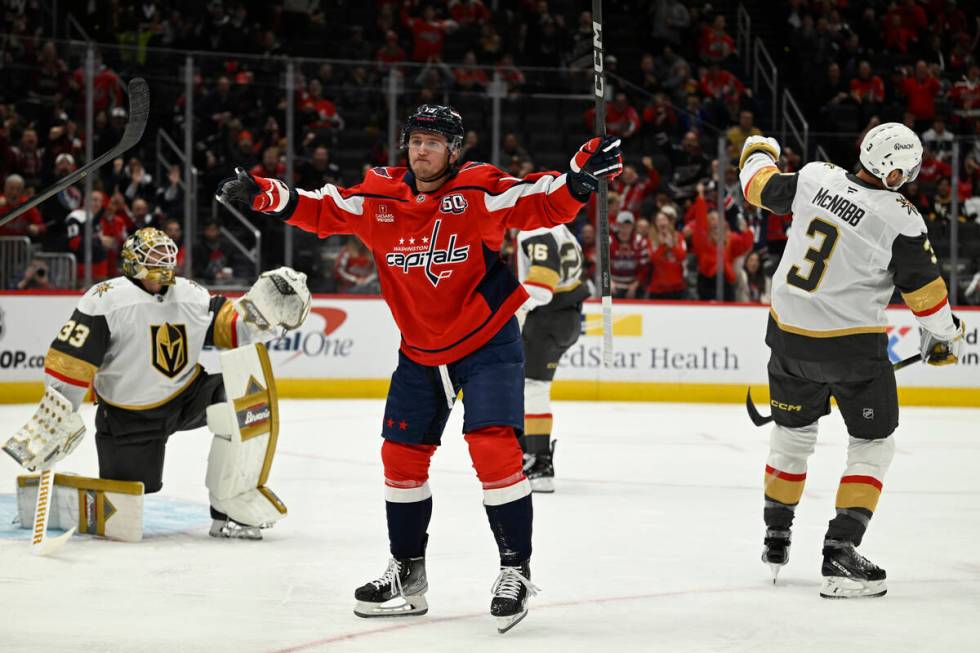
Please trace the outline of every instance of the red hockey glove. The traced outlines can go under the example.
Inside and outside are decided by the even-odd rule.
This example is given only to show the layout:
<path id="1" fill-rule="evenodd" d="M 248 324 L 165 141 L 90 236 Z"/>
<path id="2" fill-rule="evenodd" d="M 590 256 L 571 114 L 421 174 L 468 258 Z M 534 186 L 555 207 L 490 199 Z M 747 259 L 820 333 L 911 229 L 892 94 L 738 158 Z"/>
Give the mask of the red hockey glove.
<path id="1" fill-rule="evenodd" d="M 623 167 L 622 156 L 620 146 L 621 142 L 619 138 L 614 136 L 594 137 L 581 147 L 571 159 L 570 164 L 571 171 L 568 175 L 568 180 L 574 193 L 580 196 L 589 194 L 598 190 L 600 179 L 610 180 L 621 174 Z"/>
<path id="2" fill-rule="evenodd" d="M 219 185 L 216 195 L 218 200 L 227 203 L 234 203 L 258 212 L 279 212 L 285 207 L 289 200 L 290 191 L 284 183 L 278 180 L 252 176 L 240 167 L 235 169 L 236 176 L 223 180 Z"/>

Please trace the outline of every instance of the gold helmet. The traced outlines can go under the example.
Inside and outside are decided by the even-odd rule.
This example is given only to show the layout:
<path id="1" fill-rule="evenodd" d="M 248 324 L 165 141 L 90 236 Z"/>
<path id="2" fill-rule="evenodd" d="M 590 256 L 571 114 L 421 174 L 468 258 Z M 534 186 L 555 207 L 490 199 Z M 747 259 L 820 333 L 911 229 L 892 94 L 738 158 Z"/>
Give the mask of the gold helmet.
<path id="1" fill-rule="evenodd" d="M 132 279 L 153 281 L 165 285 L 174 285 L 178 248 L 172 239 L 161 230 L 151 227 L 146 227 L 137 231 L 127 238 L 121 250 L 121 265 L 124 275 Z"/>

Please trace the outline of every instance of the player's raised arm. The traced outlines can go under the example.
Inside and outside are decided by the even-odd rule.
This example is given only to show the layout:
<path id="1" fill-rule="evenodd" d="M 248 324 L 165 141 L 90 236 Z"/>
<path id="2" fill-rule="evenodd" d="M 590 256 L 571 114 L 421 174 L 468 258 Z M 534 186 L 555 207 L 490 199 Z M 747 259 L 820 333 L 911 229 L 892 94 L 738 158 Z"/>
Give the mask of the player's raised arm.
<path id="1" fill-rule="evenodd" d="M 345 189 L 329 183 L 318 189 L 311 191 L 292 188 L 280 180 L 253 176 L 241 168 L 236 168 L 236 176 L 223 180 L 216 191 L 216 198 L 223 203 L 230 203 L 253 211 L 270 215 L 281 219 L 292 225 L 309 232 L 315 233 L 321 238 L 335 234 L 350 234 L 355 232 L 356 223 L 363 215 L 364 197 L 358 193 L 359 187 Z"/>
<path id="2" fill-rule="evenodd" d="M 780 173 L 776 165 L 780 155 L 780 146 L 773 137 L 751 136 L 746 139 L 741 153 L 739 165 L 740 171 L 740 182 L 744 197 L 752 205 L 763 208 L 777 214 L 789 214 L 796 193 L 798 177 L 796 173 Z"/>
<path id="3" fill-rule="evenodd" d="M 921 345 L 923 361 L 932 365 L 947 365 L 957 362 L 963 342 L 965 325 L 952 313 L 949 303 L 947 288 L 940 272 L 937 260 L 920 217 L 918 225 L 912 224 L 897 236 L 892 246 L 892 257 L 889 268 L 893 275 L 895 285 L 921 327 Z"/>
<path id="4" fill-rule="evenodd" d="M 497 175 L 489 181 L 490 190 L 484 198 L 487 212 L 500 220 L 505 227 L 525 229 L 554 226 L 571 221 L 593 192 L 597 192 L 600 179 L 610 180 L 621 174 L 623 166 L 619 138 L 606 136 L 593 138 L 583 145 L 571 159 L 569 171 L 560 175 L 554 172 L 531 174 L 522 179 L 508 176 L 493 168 Z"/>

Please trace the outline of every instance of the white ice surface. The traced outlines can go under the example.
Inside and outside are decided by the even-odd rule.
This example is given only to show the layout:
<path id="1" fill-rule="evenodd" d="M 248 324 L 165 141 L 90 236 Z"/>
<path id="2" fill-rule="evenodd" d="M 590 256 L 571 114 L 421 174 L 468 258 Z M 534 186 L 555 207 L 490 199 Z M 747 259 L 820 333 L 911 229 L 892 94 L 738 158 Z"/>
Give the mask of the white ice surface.
<path id="1" fill-rule="evenodd" d="M 148 499 L 156 534 L 135 545 L 75 536 L 54 559 L 31 557 L 26 532 L 6 527 L 14 511 L 11 496 L 0 502 L 0 651 L 419 651 L 531 651 L 535 652 L 686 651 L 980 651 L 980 410 L 904 409 L 897 437 L 898 452 L 862 552 L 888 570 L 889 594 L 880 600 L 826 601 L 818 597 L 821 540 L 843 466 L 846 438 L 838 414 L 826 417 L 797 520 L 791 561 L 774 588 L 761 561 L 761 484 L 769 431 L 752 427 L 740 406 L 562 403 L 556 406 L 558 493 L 535 497 L 534 580 L 542 589 L 526 620 L 506 635 L 498 635 L 487 611 L 497 561 L 475 477 L 460 432 L 461 411 L 455 411 L 430 474 L 435 503 L 428 551 L 429 615 L 389 620 L 354 617 L 352 589 L 383 572 L 387 559 L 379 431 L 382 401 L 283 401 L 282 435 L 269 486 L 288 504 L 290 514 L 259 543 L 209 539 L 204 474 L 210 436 L 203 430 L 174 435 L 168 447 L 163 492 Z M 92 431 L 63 469 L 93 475 L 97 469 Z M 10 431 L 30 415 L 32 406 L 0 406 L 0 422 Z M 0 456 L 0 490 L 11 494 L 18 468 L 7 456 Z M 91 430 L 92 407 L 83 412 Z"/>

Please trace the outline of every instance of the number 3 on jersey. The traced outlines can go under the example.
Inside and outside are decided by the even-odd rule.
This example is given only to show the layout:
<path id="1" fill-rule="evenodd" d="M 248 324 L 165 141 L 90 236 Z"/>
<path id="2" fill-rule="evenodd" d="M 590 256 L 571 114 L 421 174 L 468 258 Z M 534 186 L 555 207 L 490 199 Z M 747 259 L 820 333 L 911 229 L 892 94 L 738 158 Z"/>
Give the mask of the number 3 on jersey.
<path id="1" fill-rule="evenodd" d="M 812 263 L 807 276 L 801 276 L 799 265 L 793 265 L 787 275 L 787 282 L 791 285 L 811 293 L 816 290 L 826 270 L 827 262 L 832 255 L 838 238 L 838 231 L 835 226 L 819 218 L 814 218 L 806 229 L 807 236 L 813 237 L 822 236 L 822 241 L 819 248 L 810 248 L 803 257 Z"/>

